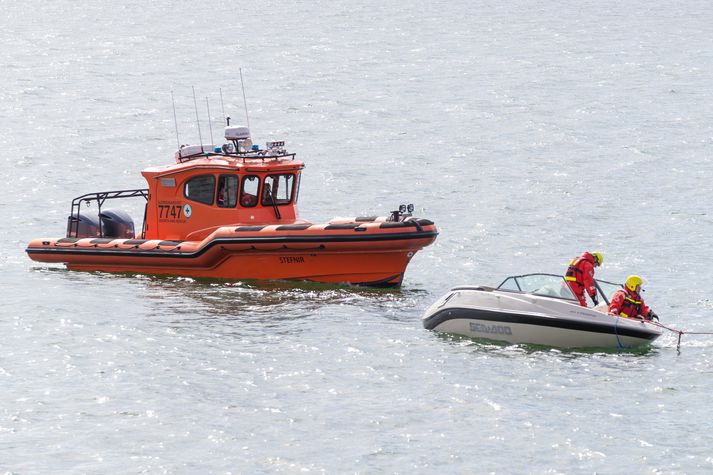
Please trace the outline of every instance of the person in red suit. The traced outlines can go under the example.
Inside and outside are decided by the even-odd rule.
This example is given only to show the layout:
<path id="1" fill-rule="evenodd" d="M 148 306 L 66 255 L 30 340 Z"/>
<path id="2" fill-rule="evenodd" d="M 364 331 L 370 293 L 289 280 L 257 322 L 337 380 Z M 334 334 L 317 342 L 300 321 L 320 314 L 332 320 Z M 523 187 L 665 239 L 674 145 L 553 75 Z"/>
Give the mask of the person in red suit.
<path id="1" fill-rule="evenodd" d="M 603 262 L 603 258 L 601 254 L 597 252 L 584 252 L 582 255 L 572 260 L 569 265 L 565 278 L 575 296 L 578 298 L 581 306 L 587 307 L 585 292 L 589 295 L 595 307 L 598 303 L 598 299 L 596 287 L 594 284 L 594 268 L 600 266 Z"/>
<path id="2" fill-rule="evenodd" d="M 649 320 L 658 319 L 658 317 L 645 303 L 640 294 L 643 283 L 643 279 L 636 275 L 632 275 L 627 278 L 622 289 L 617 291 L 613 296 L 609 308 L 609 314 L 630 318 L 635 318 Z"/>

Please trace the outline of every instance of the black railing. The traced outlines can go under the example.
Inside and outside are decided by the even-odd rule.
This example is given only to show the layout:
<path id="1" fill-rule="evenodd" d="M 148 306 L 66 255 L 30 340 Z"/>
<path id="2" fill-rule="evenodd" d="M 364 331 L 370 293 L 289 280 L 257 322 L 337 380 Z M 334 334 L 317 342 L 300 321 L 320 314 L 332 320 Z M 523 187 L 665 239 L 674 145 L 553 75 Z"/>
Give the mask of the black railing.
<path id="1" fill-rule="evenodd" d="M 70 216 L 68 217 L 67 234 L 67 238 L 77 238 L 79 233 L 80 214 L 82 202 L 88 206 L 92 202 L 97 202 L 98 210 L 99 237 L 104 237 L 103 233 L 101 215 L 101 208 L 105 201 L 124 198 L 143 197 L 148 203 L 149 189 L 137 189 L 135 190 L 121 190 L 90 193 L 77 197 L 72 200 Z M 145 232 L 146 218 L 146 207 L 145 205 L 142 229 L 142 239 Z"/>
<path id="2" fill-rule="evenodd" d="M 294 160 L 297 153 L 284 153 L 270 154 L 264 150 L 256 151 L 234 152 L 218 152 L 205 150 L 194 154 L 183 156 L 179 155 L 177 159 L 179 163 L 183 163 L 201 158 L 212 157 L 223 157 L 238 158 L 244 161 L 248 159 L 259 159 L 263 161 L 267 160 L 282 159 L 287 159 Z"/>

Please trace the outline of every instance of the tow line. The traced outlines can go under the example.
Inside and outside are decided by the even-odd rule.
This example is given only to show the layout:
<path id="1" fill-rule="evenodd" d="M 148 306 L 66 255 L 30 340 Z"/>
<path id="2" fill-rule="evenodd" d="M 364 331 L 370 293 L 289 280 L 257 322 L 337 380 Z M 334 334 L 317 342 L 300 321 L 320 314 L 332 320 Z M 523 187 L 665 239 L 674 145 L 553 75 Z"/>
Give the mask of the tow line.
<path id="1" fill-rule="evenodd" d="M 684 334 L 693 335 L 713 335 L 713 331 L 693 331 L 681 330 L 669 327 L 660 323 L 656 322 L 651 322 L 651 323 L 664 329 L 672 332 L 678 334 L 677 341 L 677 351 L 681 352 L 680 351 L 681 339 Z"/>

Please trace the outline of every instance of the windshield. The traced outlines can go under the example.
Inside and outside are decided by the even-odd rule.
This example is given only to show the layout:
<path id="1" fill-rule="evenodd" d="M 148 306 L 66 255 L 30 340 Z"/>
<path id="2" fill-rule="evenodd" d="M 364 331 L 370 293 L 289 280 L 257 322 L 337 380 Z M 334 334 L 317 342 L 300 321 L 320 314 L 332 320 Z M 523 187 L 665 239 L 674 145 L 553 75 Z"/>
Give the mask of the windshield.
<path id="1" fill-rule="evenodd" d="M 529 274 L 518 276 L 511 276 L 507 278 L 498 286 L 498 290 L 521 292 L 544 296 L 574 300 L 577 300 L 569 286 L 561 275 L 549 274 Z M 599 295 L 603 297 L 607 306 L 611 302 L 611 298 L 616 291 L 621 290 L 622 285 L 600 280 L 595 280 Z"/>
<path id="2" fill-rule="evenodd" d="M 615 292 L 622 289 L 622 285 L 613 283 L 607 281 L 599 280 L 595 280 L 598 290 L 600 295 L 603 296 L 607 304 L 609 304 Z"/>
<path id="3" fill-rule="evenodd" d="M 562 275 L 546 274 L 530 274 L 526 275 L 509 277 L 502 282 L 497 290 L 502 290 L 524 292 L 538 295 L 575 300 L 576 298 L 564 279 Z"/>

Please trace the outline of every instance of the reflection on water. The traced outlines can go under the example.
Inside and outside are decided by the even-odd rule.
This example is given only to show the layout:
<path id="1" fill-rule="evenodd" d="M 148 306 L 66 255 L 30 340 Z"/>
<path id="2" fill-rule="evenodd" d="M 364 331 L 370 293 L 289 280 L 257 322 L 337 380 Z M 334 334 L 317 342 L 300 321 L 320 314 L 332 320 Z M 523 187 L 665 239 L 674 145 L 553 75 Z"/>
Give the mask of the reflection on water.
<path id="1" fill-rule="evenodd" d="M 198 326 L 233 333 L 236 328 L 241 332 L 258 332 L 265 329 L 281 332 L 300 331 L 300 321 L 325 319 L 330 320 L 361 318 L 365 321 L 389 322 L 417 321 L 422 311 L 427 305 L 428 293 L 419 289 L 388 289 L 307 282 L 283 281 L 228 281 L 213 279 L 196 279 L 185 277 L 149 275 L 130 273 L 83 272 L 69 271 L 62 267 L 36 267 L 33 272 L 59 273 L 65 283 L 72 287 L 81 288 L 91 286 L 101 289 L 109 295 L 128 293 L 140 299 L 135 304 L 146 307 L 142 312 L 155 321 L 164 321 L 175 327 Z"/>
<path id="2" fill-rule="evenodd" d="M 198 279 L 175 277 L 164 277 L 135 275 L 131 277 L 145 283 L 149 295 L 155 299 L 172 298 L 189 299 L 193 302 L 186 305 L 199 304 L 217 314 L 232 315 L 245 312 L 258 313 L 273 313 L 290 309 L 306 315 L 326 306 L 368 306 L 375 309 L 388 308 L 400 305 L 405 305 L 416 296 L 422 294 L 417 291 L 407 291 L 353 287 L 307 282 L 265 281 L 252 281 L 230 282 L 207 279 Z"/>

